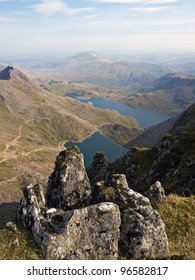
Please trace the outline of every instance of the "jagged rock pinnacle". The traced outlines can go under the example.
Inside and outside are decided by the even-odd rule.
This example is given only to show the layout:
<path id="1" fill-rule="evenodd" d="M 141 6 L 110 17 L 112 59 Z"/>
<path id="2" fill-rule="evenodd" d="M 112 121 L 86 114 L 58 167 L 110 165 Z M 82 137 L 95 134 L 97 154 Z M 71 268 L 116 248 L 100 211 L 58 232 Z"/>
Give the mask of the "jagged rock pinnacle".
<path id="1" fill-rule="evenodd" d="M 79 147 L 71 147 L 66 150 L 61 152 L 56 159 L 54 172 L 51 175 L 49 179 L 48 184 L 46 196 L 46 202 L 48 207 L 61 208 L 67 210 L 85 206 L 89 197 L 91 193 L 91 188 L 89 180 L 84 165 L 84 161 L 83 156 L 80 152 Z"/>

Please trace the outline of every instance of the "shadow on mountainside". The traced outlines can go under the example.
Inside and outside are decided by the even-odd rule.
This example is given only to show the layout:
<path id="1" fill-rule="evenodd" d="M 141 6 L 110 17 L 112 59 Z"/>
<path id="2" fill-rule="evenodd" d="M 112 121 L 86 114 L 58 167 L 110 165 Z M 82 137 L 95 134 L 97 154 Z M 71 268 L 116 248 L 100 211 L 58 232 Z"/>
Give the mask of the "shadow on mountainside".
<path id="1" fill-rule="evenodd" d="M 4 203 L 0 204 L 0 229 L 6 228 L 5 227 L 6 223 L 10 221 L 15 222 L 16 218 L 16 211 L 18 206 L 18 202 L 12 202 L 10 203 Z"/>

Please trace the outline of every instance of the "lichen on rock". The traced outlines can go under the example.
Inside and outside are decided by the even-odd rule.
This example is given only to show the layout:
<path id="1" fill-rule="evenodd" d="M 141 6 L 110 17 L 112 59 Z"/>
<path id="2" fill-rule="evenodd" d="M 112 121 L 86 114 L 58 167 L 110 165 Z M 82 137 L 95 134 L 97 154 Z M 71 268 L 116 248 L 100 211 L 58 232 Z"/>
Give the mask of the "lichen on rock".
<path id="1" fill-rule="evenodd" d="M 24 197 L 21 202 L 18 211 L 18 222 L 22 222 L 33 234 L 34 238 L 39 246 L 40 246 L 46 259 L 97 259 L 118 259 L 118 245 L 120 222 L 120 212 L 118 206 L 112 203 L 103 203 L 90 206 L 80 209 L 65 211 L 61 209 L 58 210 L 53 208 L 47 210 L 46 208 L 41 211 L 38 202 L 34 188 L 32 185 L 24 188 Z"/>
<path id="2" fill-rule="evenodd" d="M 119 251 L 120 255 L 128 259 L 157 259 L 166 258 L 169 256 L 168 241 L 165 229 L 165 226 L 158 213 L 152 206 L 149 199 L 129 188 L 125 175 L 121 174 L 114 174 L 111 179 L 108 185 L 103 181 L 97 183 L 93 191 L 93 202 L 111 201 L 119 206 L 121 215 L 121 223 L 119 245 Z"/>
<path id="3" fill-rule="evenodd" d="M 61 208 L 65 210 L 68 210 L 83 207 L 87 205 L 87 202 L 91 194 L 91 188 L 89 179 L 84 166 L 84 161 L 83 156 L 80 152 L 79 147 L 71 147 L 66 150 L 61 152 L 56 159 L 54 172 L 50 176 L 48 183 L 46 195 L 46 203 L 47 207 Z"/>
<path id="4" fill-rule="evenodd" d="M 166 200 L 165 192 L 163 187 L 159 181 L 157 181 L 152 185 L 151 185 L 149 189 L 146 193 L 146 195 L 150 200 L 152 202 L 165 202 Z"/>

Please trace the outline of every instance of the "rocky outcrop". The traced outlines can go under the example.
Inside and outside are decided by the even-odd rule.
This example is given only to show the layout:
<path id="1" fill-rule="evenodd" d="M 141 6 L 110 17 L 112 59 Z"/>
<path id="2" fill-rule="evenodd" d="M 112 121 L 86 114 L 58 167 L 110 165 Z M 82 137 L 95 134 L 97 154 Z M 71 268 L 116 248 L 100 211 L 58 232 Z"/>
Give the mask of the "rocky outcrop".
<path id="1" fill-rule="evenodd" d="M 93 158 L 93 161 L 91 165 L 90 170 L 88 174 L 91 181 L 96 182 L 100 182 L 98 181 L 105 180 L 108 176 L 108 171 L 109 163 L 106 157 L 105 156 L 104 152 L 98 151 Z"/>
<path id="2" fill-rule="evenodd" d="M 119 245 L 119 249 L 120 255 L 124 256 L 129 259 L 159 259 L 169 257 L 168 242 L 164 224 L 157 211 L 153 209 L 149 200 L 149 199 L 129 188 L 125 175 L 119 174 L 114 174 L 110 182 L 110 185 L 106 185 L 104 181 L 98 182 L 94 188 L 93 195 L 94 202 L 111 201 L 119 206 L 121 214 L 121 223 Z"/>
<path id="3" fill-rule="evenodd" d="M 56 160 L 55 169 L 49 179 L 46 195 L 46 202 L 40 185 L 30 185 L 24 188 L 23 192 L 24 196 L 21 200 L 18 210 L 18 222 L 22 222 L 25 227 L 31 231 L 37 243 L 41 248 L 44 255 L 47 259 L 117 259 L 119 255 L 121 258 L 136 259 L 156 259 L 167 258 L 169 254 L 167 238 L 164 225 L 157 211 L 152 208 L 149 199 L 129 188 L 125 175 L 121 174 L 115 174 L 111 177 L 101 181 L 90 187 L 89 180 L 84 167 L 83 157 L 78 148 L 72 147 L 60 153 Z"/>
<path id="4" fill-rule="evenodd" d="M 162 202 L 166 201 L 166 198 L 163 186 L 161 184 L 159 181 L 157 181 L 152 185 L 151 185 L 149 189 L 146 193 L 146 196 L 149 198 L 151 202 Z"/>
<path id="5" fill-rule="evenodd" d="M 8 66 L 0 72 L 0 80 L 19 80 L 25 82 L 30 82 L 29 78 L 19 70 L 11 66 Z"/>
<path id="6" fill-rule="evenodd" d="M 11 72 L 12 72 L 14 68 L 12 66 L 8 66 L 0 72 L 0 79 L 3 80 L 9 80 L 11 77 Z"/>
<path id="7" fill-rule="evenodd" d="M 48 209 L 44 207 L 40 207 L 43 201 L 39 201 L 36 190 L 39 188 L 39 193 L 42 193 L 40 186 L 33 187 L 33 185 L 24 188 L 24 196 L 21 201 L 18 211 L 18 222 L 22 222 L 24 226 L 28 228 L 33 234 L 34 238 L 39 246 L 40 246 L 46 259 L 67 259 L 71 260 L 76 259 L 92 259 L 96 260 L 101 259 L 117 259 L 118 255 L 118 244 L 120 221 L 120 213 L 117 205 L 110 203 L 102 203 L 79 209 L 69 211 L 65 211 L 61 209 L 58 210 L 54 208 Z"/>
<path id="8" fill-rule="evenodd" d="M 77 147 L 73 147 L 61 152 L 56 159 L 54 172 L 50 176 L 48 183 L 46 195 L 46 203 L 47 207 L 52 208 L 52 207 L 67 210 L 73 209 L 86 206 L 91 193 L 91 189 L 90 182 L 85 169 L 83 156 L 80 151 Z"/>

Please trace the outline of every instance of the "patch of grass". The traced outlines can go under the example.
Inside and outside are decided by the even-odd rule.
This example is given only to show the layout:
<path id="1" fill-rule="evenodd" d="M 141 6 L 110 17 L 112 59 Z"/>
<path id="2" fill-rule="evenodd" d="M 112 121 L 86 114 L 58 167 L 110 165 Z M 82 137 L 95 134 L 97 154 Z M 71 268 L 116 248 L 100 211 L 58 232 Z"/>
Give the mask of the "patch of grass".
<path id="1" fill-rule="evenodd" d="M 189 197 L 181 197 L 174 195 L 169 195 L 167 198 L 167 203 L 154 204 L 154 206 L 160 213 L 161 217 L 165 224 L 169 242 L 169 247 L 171 256 L 177 256 L 182 255 L 186 253 L 189 259 L 195 259 L 195 196 Z"/>
<path id="2" fill-rule="evenodd" d="M 96 152 L 95 156 L 96 158 L 105 156 L 105 155 L 103 151 L 99 151 L 97 152 Z"/>
<path id="3" fill-rule="evenodd" d="M 40 250 L 37 246 L 33 240 L 32 236 L 28 233 L 26 233 L 22 228 L 18 229 L 16 233 L 14 233 L 8 230 L 4 229 L 0 230 L 0 260 L 37 260 L 44 259 L 44 258 Z M 13 241 L 18 240 L 19 244 L 19 246 L 13 243 L 15 242 Z"/>
<path id="4" fill-rule="evenodd" d="M 153 162 L 153 159 L 151 153 L 151 149 L 149 148 L 139 147 L 141 148 L 136 147 L 132 148 L 134 149 L 133 157 L 133 161 L 139 165 L 139 168 L 136 169 L 135 174 L 134 174 L 136 179 L 139 179 L 144 173 L 149 171 Z"/>

